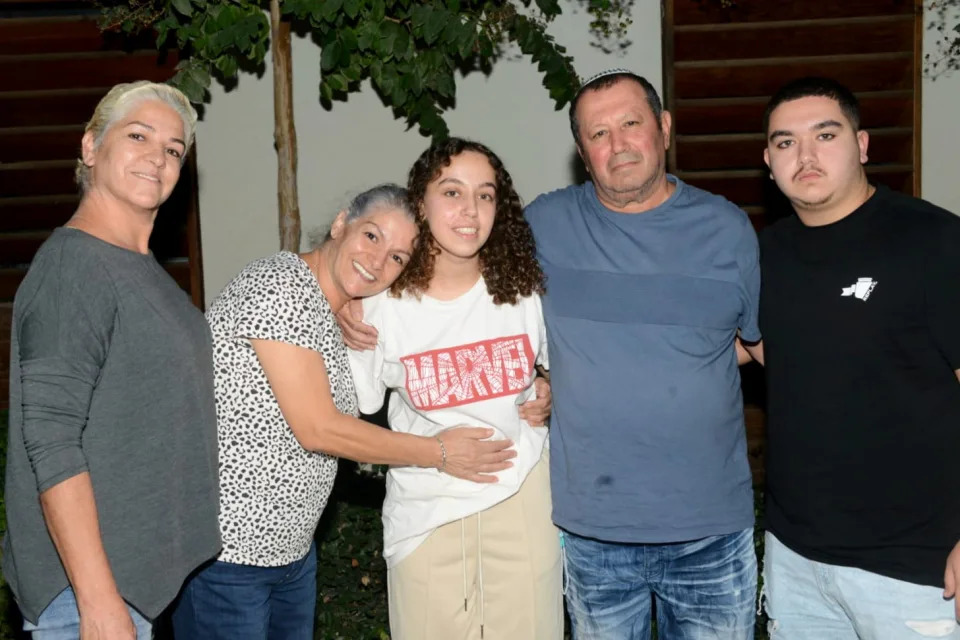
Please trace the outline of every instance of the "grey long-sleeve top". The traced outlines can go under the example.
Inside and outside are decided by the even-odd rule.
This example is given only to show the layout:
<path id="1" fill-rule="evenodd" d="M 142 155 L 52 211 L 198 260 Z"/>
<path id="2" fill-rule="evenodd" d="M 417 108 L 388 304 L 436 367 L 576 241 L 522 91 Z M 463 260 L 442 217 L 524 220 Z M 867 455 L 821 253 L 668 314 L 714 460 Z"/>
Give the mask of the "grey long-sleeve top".
<path id="1" fill-rule="evenodd" d="M 103 543 L 121 595 L 148 618 L 156 617 L 175 597 L 188 573 L 219 550 L 216 427 L 210 333 L 203 316 L 153 257 L 119 248 L 76 229 L 60 228 L 40 249 L 15 297 L 11 349 L 9 434 L 5 492 L 8 526 L 3 549 L 3 572 L 26 618 L 33 622 L 68 582 L 42 514 L 38 495 L 57 484 L 86 471 L 91 477 Z"/>

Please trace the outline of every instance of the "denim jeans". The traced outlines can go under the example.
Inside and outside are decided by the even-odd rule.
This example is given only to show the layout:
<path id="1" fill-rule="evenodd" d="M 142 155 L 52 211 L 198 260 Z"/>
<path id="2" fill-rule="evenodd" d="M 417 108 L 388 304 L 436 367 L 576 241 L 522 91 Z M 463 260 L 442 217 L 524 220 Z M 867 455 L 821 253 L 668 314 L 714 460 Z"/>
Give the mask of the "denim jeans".
<path id="1" fill-rule="evenodd" d="M 79 613 L 74 592 L 71 587 L 67 587 L 51 601 L 41 614 L 36 625 L 24 620 L 23 630 L 31 633 L 32 640 L 77 640 L 80 634 L 79 625 Z M 152 633 L 152 627 L 151 622 L 133 608 L 127 606 L 136 630 L 138 640 L 150 640 Z"/>
<path id="2" fill-rule="evenodd" d="M 769 616 L 768 629 L 771 640 L 914 640 L 925 638 L 960 640 L 960 630 L 955 619 L 954 600 L 943 600 L 940 588 L 909 583 L 859 569 L 816 562 L 799 555 L 784 545 L 769 531 L 765 536 L 764 577 L 764 605 Z"/>
<path id="3" fill-rule="evenodd" d="M 260 567 L 215 561 L 204 567 L 187 582 L 174 609 L 173 616 L 174 637 L 179 640 L 312 640 L 316 595 L 316 547 L 315 542 L 305 557 L 290 564 L 276 567 Z"/>
<path id="4" fill-rule="evenodd" d="M 754 638 L 757 567 L 752 528 L 731 534 L 715 536 L 689 542 L 662 544 L 632 544 L 610 543 L 563 533 L 567 577 L 566 596 L 574 640 L 648 640 L 651 636 L 651 599 L 656 599 L 658 637 L 664 640 L 686 639 L 749 640 Z"/>

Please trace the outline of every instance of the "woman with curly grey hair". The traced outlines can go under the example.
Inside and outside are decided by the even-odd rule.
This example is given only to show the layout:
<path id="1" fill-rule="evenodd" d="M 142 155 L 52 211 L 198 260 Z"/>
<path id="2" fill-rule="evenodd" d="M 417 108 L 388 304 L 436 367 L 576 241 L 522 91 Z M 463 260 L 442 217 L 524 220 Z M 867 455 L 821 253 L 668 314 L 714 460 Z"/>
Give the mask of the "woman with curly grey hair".
<path id="1" fill-rule="evenodd" d="M 216 427 L 210 333 L 201 313 L 149 252 L 148 243 L 159 208 L 172 192 L 193 139 L 197 115 L 184 95 L 170 86 L 143 81 L 114 86 L 101 100 L 83 134 L 76 175 L 82 196 L 77 210 L 64 227 L 56 229 L 39 250 L 15 297 L 12 325 L 8 461 L 6 472 L 7 533 L 3 551 L 3 571 L 25 618 L 24 628 L 37 639 L 102 638 L 126 640 L 151 637 L 151 621 L 174 599 L 188 573 L 218 551 Z"/>
<path id="2" fill-rule="evenodd" d="M 317 559 L 314 533 L 335 479 L 338 458 L 431 470 L 474 481 L 496 480 L 483 473 L 505 469 L 514 454 L 509 440 L 489 440 L 491 428 L 459 427 L 428 435 L 399 433 L 358 420 L 357 400 L 344 343 L 333 315 L 350 300 L 373 295 L 389 287 L 405 268 L 417 246 L 418 228 L 404 188 L 386 183 L 360 193 L 336 217 L 327 236 L 306 253 L 281 252 L 252 262 L 221 292 L 206 314 L 213 333 L 215 386 L 219 441 L 221 554 L 189 580 L 172 616 L 177 640 L 306 640 L 313 638 Z"/>

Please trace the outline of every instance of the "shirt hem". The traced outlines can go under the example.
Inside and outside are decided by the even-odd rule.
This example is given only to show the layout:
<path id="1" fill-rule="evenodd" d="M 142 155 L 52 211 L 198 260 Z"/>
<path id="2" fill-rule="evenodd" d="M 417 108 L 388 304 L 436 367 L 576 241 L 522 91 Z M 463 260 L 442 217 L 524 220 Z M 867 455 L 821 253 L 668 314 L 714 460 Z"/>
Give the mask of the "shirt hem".
<path id="1" fill-rule="evenodd" d="M 944 588 L 942 567 L 935 571 L 937 577 L 931 577 L 935 574 L 928 572 L 918 572 L 902 571 L 879 564 L 865 562 L 861 559 L 845 556 L 837 556 L 821 550 L 801 544 L 784 536 L 779 532 L 770 527 L 767 531 L 786 547 L 795 553 L 810 561 L 829 565 L 856 569 L 888 578 L 919 585 L 940 588 Z M 943 560 L 944 567 L 950 551 L 946 549 Z"/>
<path id="2" fill-rule="evenodd" d="M 610 527 L 606 528 L 585 526 L 581 523 L 560 518 L 555 515 L 553 520 L 556 526 L 575 535 L 606 542 L 629 544 L 663 544 L 683 542 L 714 536 L 735 533 L 754 526 L 756 520 L 751 516 L 728 522 L 669 529 L 645 529 L 633 527 Z"/>

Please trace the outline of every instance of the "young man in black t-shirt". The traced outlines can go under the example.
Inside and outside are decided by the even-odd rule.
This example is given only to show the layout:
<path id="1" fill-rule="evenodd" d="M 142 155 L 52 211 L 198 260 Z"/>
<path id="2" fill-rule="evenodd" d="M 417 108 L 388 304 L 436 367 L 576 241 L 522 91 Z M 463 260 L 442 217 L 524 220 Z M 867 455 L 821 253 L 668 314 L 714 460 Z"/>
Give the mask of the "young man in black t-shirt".
<path id="1" fill-rule="evenodd" d="M 857 100 L 848 89 L 828 79 L 806 78 L 786 85 L 771 99 L 764 117 L 767 145 L 763 155 L 773 178 L 798 213 L 768 228 L 761 238 L 762 287 L 760 321 L 768 386 L 767 519 L 765 586 L 771 630 L 784 639 L 960 638 L 954 594 L 960 582 L 960 230 L 960 218 L 926 202 L 871 185 L 865 175 L 869 137 L 860 127 Z"/>

